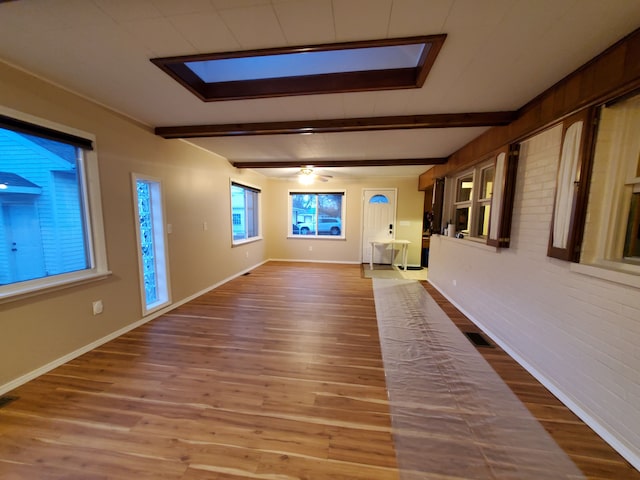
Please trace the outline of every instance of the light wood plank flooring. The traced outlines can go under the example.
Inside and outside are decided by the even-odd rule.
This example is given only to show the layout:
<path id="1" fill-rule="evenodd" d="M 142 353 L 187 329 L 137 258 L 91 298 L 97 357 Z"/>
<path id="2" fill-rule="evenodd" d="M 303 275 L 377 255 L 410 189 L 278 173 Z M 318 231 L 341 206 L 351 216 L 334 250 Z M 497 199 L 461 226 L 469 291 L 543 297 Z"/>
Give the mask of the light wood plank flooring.
<path id="1" fill-rule="evenodd" d="M 306 480 L 399 480 L 396 462 L 375 313 L 371 280 L 362 278 L 359 266 L 349 265 L 270 262 L 163 316 L 8 393 L 19 398 L 0 409 L 0 479 L 39 479 Z M 640 479 L 640 475 L 498 348 L 485 351 L 485 356 L 589 479 Z M 424 284 L 458 325 L 468 322 L 428 285 Z"/>

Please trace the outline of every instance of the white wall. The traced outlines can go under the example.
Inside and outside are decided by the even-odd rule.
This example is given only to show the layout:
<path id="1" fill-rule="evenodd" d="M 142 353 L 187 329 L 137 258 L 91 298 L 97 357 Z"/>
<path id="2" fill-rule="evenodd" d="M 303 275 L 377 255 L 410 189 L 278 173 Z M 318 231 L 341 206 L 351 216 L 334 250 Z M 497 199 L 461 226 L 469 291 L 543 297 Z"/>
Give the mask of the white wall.
<path id="1" fill-rule="evenodd" d="M 640 291 L 635 288 L 584 275 L 573 271 L 570 263 L 550 258 L 546 255 L 551 219 L 561 132 L 560 127 L 554 127 L 523 143 L 518 168 L 517 186 L 513 219 L 511 247 L 500 251 L 464 240 L 435 236 L 431 238 L 429 280 L 468 316 L 509 352 L 633 464 L 640 468 Z"/>

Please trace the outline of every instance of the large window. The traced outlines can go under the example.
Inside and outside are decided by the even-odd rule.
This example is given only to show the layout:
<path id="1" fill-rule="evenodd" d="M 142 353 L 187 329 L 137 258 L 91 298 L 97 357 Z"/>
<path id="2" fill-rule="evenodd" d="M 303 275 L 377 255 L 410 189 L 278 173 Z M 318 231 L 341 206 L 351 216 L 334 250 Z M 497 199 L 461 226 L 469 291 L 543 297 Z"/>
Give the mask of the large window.
<path id="1" fill-rule="evenodd" d="M 606 106 L 601 109 L 593 165 L 593 170 L 584 240 L 584 249 L 581 262 L 601 265 L 639 273 L 640 257 L 640 95 L 635 96 Z"/>
<path id="2" fill-rule="evenodd" d="M 232 181 L 231 186 L 231 201 L 232 211 L 231 215 L 232 223 L 233 244 L 237 244 L 256 239 L 260 236 L 259 208 L 260 190 L 256 188 L 238 183 Z"/>
<path id="3" fill-rule="evenodd" d="M 102 228 L 98 184 L 88 180 L 97 176 L 96 160 L 92 139 L 90 135 L 4 109 L 0 113 L 0 299 L 11 297 L 96 277 L 107 273 Z"/>
<path id="4" fill-rule="evenodd" d="M 345 192 L 290 192 L 289 198 L 290 230 L 289 235 L 295 237 L 302 236 L 333 237 L 345 238 L 344 225 Z"/>
<path id="5" fill-rule="evenodd" d="M 161 186 L 160 181 L 134 174 L 133 178 L 135 197 L 135 210 L 138 221 L 137 226 L 138 253 L 140 272 L 140 279 L 143 304 L 143 314 L 148 314 L 170 303 L 168 276 L 168 268 Z"/>

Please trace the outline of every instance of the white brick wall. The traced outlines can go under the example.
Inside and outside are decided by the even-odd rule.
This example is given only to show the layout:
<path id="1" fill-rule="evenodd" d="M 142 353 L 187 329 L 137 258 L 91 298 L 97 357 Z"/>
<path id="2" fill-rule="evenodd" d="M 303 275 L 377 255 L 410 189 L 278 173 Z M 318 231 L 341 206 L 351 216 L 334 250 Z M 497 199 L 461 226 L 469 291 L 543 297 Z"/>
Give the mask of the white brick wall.
<path id="1" fill-rule="evenodd" d="M 561 130 L 557 127 L 541 133 L 523 144 L 519 161 L 511 247 L 501 251 L 470 245 L 470 241 L 439 237 L 432 237 L 430 251 L 429 280 L 498 342 L 510 352 L 570 407 L 639 469 L 640 461 L 640 290 L 571 271 L 569 263 L 546 256 L 554 197 L 555 179 L 560 148 Z"/>

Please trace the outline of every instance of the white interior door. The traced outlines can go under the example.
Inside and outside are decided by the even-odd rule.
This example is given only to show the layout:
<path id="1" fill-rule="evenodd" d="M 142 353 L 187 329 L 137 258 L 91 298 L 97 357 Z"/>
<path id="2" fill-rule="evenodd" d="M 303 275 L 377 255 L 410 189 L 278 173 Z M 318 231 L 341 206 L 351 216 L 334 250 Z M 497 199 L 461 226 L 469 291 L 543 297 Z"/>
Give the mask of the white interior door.
<path id="1" fill-rule="evenodd" d="M 393 259 L 392 254 L 393 250 L 387 246 L 383 245 L 376 245 L 375 252 L 370 243 L 375 240 L 388 240 L 395 239 L 396 207 L 396 203 L 397 189 L 364 189 L 363 194 L 363 226 L 362 263 L 369 263 L 373 257 L 373 263 L 384 264 L 391 264 Z"/>

